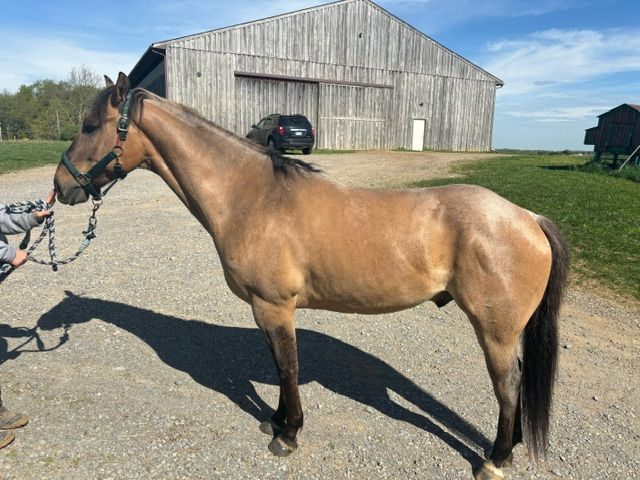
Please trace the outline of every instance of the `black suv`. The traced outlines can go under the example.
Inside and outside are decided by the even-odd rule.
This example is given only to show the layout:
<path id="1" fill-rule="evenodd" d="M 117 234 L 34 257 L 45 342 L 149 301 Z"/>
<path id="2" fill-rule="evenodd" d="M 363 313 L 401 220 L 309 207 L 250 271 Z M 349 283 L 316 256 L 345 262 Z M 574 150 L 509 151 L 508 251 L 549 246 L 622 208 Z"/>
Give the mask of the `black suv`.
<path id="1" fill-rule="evenodd" d="M 251 131 L 247 134 L 247 138 L 252 140 L 271 149 L 278 150 L 283 152 L 288 149 L 301 149 L 305 155 L 311 154 L 315 139 L 315 131 L 305 116 L 301 115 L 289 115 L 273 114 L 264 118 L 256 125 L 252 125 Z"/>

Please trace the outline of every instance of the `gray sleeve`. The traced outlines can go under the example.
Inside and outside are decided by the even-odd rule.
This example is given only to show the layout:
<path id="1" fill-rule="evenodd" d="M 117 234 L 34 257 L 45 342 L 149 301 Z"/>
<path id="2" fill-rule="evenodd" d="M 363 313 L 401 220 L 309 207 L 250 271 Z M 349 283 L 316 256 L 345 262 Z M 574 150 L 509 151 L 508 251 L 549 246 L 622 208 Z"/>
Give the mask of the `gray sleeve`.
<path id="1" fill-rule="evenodd" d="M 0 234 L 0 264 L 11 263 L 14 259 L 16 255 L 16 249 L 4 241 L 7 238 Z"/>
<path id="2" fill-rule="evenodd" d="M 6 212 L 5 205 L 0 204 L 0 232 L 7 234 L 14 234 L 27 232 L 39 224 L 38 222 L 33 214 L 29 213 L 19 214 L 10 214 Z"/>

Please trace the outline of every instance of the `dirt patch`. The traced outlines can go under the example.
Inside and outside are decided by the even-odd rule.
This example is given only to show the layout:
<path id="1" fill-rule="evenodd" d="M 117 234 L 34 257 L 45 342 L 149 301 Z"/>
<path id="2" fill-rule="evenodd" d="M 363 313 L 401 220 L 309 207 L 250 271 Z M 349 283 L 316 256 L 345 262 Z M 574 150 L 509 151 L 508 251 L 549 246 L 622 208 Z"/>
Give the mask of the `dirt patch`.
<path id="1" fill-rule="evenodd" d="M 308 158 L 322 167 L 328 175 L 347 185 L 374 187 L 386 187 L 403 185 L 415 181 L 436 178 L 459 176 L 453 171 L 455 166 L 465 163 L 498 157 L 503 155 L 495 154 L 469 153 L 366 151 L 348 154 L 324 155 L 314 155 Z"/>

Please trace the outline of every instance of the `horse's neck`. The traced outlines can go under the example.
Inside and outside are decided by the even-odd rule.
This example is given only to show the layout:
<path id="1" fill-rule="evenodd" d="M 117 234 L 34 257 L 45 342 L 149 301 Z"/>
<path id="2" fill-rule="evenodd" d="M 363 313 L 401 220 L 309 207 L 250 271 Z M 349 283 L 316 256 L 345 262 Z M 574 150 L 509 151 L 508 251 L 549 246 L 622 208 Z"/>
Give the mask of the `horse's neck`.
<path id="1" fill-rule="evenodd" d="M 204 123 L 197 125 L 183 119 L 181 115 L 152 102 L 146 102 L 140 127 L 152 144 L 159 157 L 156 161 L 155 170 L 176 193 L 194 215 L 216 239 L 221 239 L 230 223 L 242 215 L 238 210 L 252 203 L 248 197 L 253 196 L 257 197 L 267 189 L 272 176 L 270 167 L 258 152 L 245 145 L 242 141 Z"/>

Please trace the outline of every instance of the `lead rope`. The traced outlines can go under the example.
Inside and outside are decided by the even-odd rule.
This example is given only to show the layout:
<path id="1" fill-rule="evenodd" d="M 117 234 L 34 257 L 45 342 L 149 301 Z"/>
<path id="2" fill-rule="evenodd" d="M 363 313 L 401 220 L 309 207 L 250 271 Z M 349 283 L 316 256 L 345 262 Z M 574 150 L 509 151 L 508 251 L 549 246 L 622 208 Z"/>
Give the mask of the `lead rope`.
<path id="1" fill-rule="evenodd" d="M 101 200 L 92 200 L 93 204 L 93 209 L 88 221 L 87 230 L 82 232 L 85 238 L 81 243 L 77 251 L 66 259 L 58 260 L 57 257 L 55 225 L 53 214 L 45 219 L 43 228 L 39 236 L 27 250 L 28 260 L 42 265 L 51 266 L 53 271 L 57 271 L 59 265 L 66 265 L 76 260 L 90 244 L 92 239 L 95 238 L 95 230 L 97 227 L 97 222 L 96 213 L 103 201 Z M 40 198 L 34 202 L 19 202 L 5 206 L 7 213 L 12 214 L 22 214 L 48 210 L 52 207 Z M 32 254 L 44 239 L 48 232 L 49 255 L 51 260 L 44 260 L 33 257 Z M 4 264 L 0 266 L 0 284 L 16 269 L 10 264 Z M 30 232 L 27 232 L 20 245 L 20 249 L 25 249 L 30 241 Z"/>

